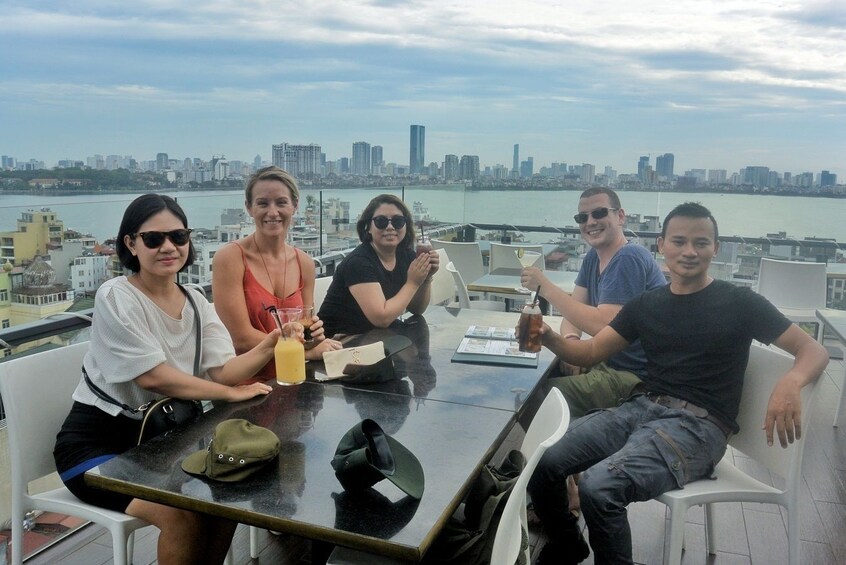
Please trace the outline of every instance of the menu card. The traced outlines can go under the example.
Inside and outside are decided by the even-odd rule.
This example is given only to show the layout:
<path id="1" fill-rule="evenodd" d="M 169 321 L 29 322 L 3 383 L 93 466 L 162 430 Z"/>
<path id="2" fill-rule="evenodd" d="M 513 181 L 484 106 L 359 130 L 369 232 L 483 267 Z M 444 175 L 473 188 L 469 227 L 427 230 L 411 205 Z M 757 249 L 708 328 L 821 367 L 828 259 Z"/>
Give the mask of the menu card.
<path id="1" fill-rule="evenodd" d="M 505 328 L 482 326 L 470 326 L 452 357 L 452 362 L 479 364 L 487 364 L 532 367 L 538 367 L 538 353 L 519 352 L 519 345 L 515 338 L 514 328 Z"/>

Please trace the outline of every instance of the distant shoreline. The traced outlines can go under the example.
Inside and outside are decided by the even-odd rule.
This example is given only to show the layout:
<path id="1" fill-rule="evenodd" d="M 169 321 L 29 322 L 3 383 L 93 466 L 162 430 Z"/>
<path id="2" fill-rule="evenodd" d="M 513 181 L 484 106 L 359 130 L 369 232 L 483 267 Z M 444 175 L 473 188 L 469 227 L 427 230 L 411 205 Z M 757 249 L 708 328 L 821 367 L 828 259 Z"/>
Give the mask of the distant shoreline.
<path id="1" fill-rule="evenodd" d="M 792 191 L 774 191 L 770 192 L 756 191 L 679 190 L 636 190 L 614 189 L 618 192 L 623 193 L 699 194 L 801 197 L 840 199 L 846 198 L 846 193 L 841 194 L 813 192 L 807 193 Z M 145 190 L 137 188 L 127 188 L 125 189 L 91 190 L 70 190 L 52 189 L 30 190 L 14 190 L 0 189 L 0 195 L 67 196 L 121 194 L 143 194 Z M 586 189 L 582 187 L 541 187 L 519 188 L 508 186 L 500 186 L 480 187 L 466 186 L 464 190 L 475 192 L 566 192 L 580 192 Z M 355 190 L 413 188 L 425 187 L 429 189 L 454 190 L 455 185 L 423 185 L 402 185 L 370 186 L 336 186 L 302 185 L 300 190 Z M 154 189 L 153 192 L 164 193 L 189 193 L 241 191 L 242 187 L 205 187 L 201 188 L 164 188 Z"/>

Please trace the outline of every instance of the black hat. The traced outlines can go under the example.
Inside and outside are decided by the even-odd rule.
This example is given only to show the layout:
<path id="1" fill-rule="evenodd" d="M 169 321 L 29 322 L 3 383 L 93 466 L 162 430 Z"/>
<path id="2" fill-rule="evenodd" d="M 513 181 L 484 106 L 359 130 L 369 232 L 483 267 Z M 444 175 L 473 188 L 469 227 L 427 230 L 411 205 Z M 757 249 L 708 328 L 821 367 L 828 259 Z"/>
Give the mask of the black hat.
<path id="1" fill-rule="evenodd" d="M 340 440 L 331 464 L 339 481 L 346 490 L 365 489 L 386 478 L 406 493 L 416 499 L 421 499 L 424 490 L 425 482 L 423 470 L 419 461 L 406 447 L 384 432 L 374 420 L 366 419 L 351 428 Z"/>

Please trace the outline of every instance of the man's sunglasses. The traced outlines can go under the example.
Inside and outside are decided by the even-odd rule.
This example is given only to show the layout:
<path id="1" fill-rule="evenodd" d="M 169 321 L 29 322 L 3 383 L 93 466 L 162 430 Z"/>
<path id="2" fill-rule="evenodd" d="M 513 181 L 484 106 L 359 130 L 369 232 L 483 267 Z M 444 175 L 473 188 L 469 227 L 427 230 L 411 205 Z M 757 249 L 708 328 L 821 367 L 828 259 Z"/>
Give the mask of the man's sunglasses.
<path id="1" fill-rule="evenodd" d="M 380 215 L 372 218 L 373 223 L 378 229 L 382 230 L 386 229 L 389 223 L 396 229 L 399 230 L 406 226 L 407 218 L 403 216 L 394 216 L 390 218 Z"/>
<path id="2" fill-rule="evenodd" d="M 610 211 L 616 211 L 620 209 L 614 208 L 601 207 L 593 210 L 589 213 L 585 212 L 578 213 L 573 216 L 576 223 L 579 224 L 583 224 L 587 222 L 589 216 L 596 220 L 604 218 L 608 215 Z"/>
<path id="3" fill-rule="evenodd" d="M 132 237 L 140 236 L 144 244 L 147 248 L 154 249 L 160 248 L 164 243 L 166 238 L 170 239 L 174 245 L 179 246 L 187 244 L 190 240 L 190 235 L 193 229 L 177 229 L 168 232 L 156 231 L 138 232 L 132 235 Z"/>

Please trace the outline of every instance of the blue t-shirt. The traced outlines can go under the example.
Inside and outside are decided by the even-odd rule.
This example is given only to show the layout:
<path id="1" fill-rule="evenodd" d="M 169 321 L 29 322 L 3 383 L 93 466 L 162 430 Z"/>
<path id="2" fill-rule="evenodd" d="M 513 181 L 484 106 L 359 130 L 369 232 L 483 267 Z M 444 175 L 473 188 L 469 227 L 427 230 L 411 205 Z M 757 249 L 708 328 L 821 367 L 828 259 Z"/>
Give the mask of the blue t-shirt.
<path id="1" fill-rule="evenodd" d="M 618 250 L 601 274 L 599 270 L 599 258 L 595 249 L 590 249 L 583 262 L 576 280 L 576 285 L 586 288 L 588 293 L 588 304 L 595 307 L 601 304 L 614 304 L 623 305 L 633 298 L 648 290 L 665 286 L 667 281 L 652 255 L 643 247 L 637 244 L 629 243 Z M 631 372 L 642 377 L 646 375 L 646 356 L 639 341 L 635 341 L 626 349 L 611 357 L 606 363 L 612 368 Z"/>

